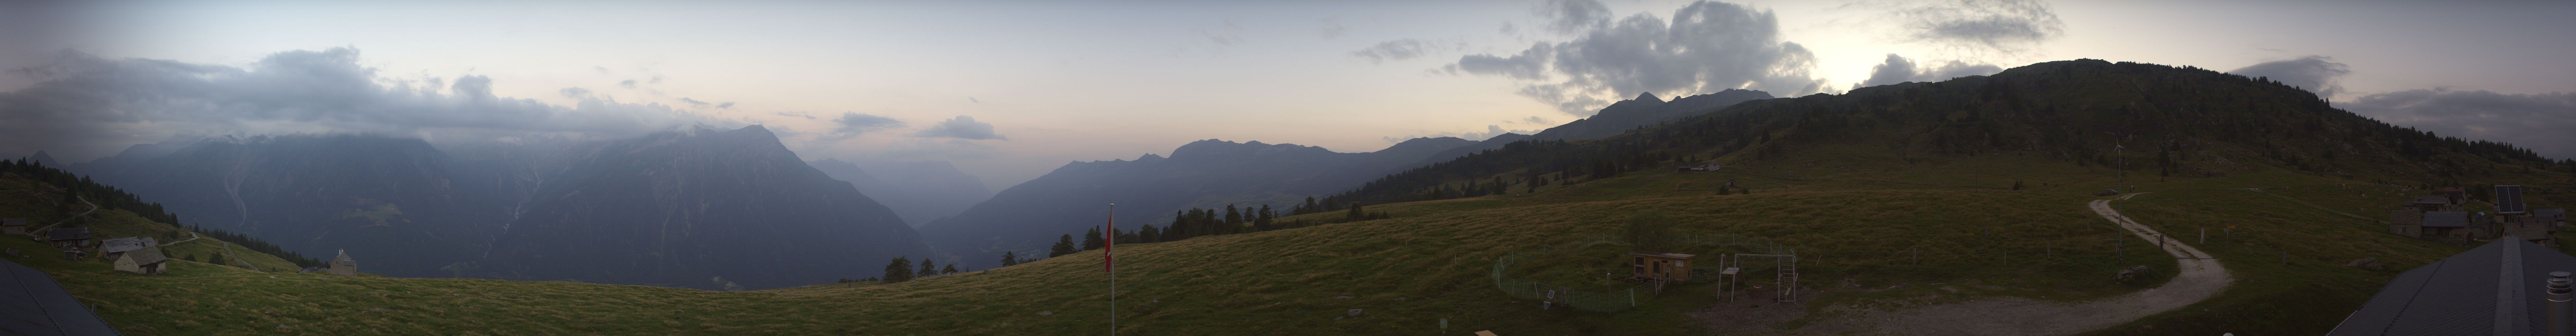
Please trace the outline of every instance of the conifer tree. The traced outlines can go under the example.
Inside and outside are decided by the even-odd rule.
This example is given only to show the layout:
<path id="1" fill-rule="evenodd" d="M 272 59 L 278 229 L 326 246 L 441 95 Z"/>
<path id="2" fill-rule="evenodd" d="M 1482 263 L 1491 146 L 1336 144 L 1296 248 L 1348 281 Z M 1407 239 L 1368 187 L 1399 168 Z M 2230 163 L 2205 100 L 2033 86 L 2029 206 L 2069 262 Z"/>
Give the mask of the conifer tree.
<path id="1" fill-rule="evenodd" d="M 920 270 L 916 272 L 916 277 L 934 275 L 939 274 L 938 269 L 934 267 L 935 262 L 926 257 L 922 262 Z"/>
<path id="2" fill-rule="evenodd" d="M 1087 231 L 1084 241 L 1081 246 L 1081 249 L 1087 251 L 1101 248 L 1105 243 L 1103 233 L 1099 227 L 1094 227 Z"/>
<path id="3" fill-rule="evenodd" d="M 1050 258 L 1058 256 L 1066 255 L 1075 253 L 1079 251 L 1075 249 L 1076 247 L 1073 242 L 1070 234 L 1066 234 L 1061 236 L 1059 241 L 1051 249 L 1049 256 Z"/>
<path id="4" fill-rule="evenodd" d="M 885 272 L 882 276 L 884 283 L 897 283 L 910 280 L 913 276 L 910 262 L 908 258 L 904 257 L 898 257 L 891 260 L 889 264 L 885 267 Z"/>
<path id="5" fill-rule="evenodd" d="M 940 271 L 941 274 L 952 274 L 960 272 L 955 266 L 955 264 L 951 264 L 943 267 Z"/>
<path id="6" fill-rule="evenodd" d="M 1002 266 L 1012 266 L 1018 264 L 1018 258 L 1014 251 L 1006 251 L 1002 256 Z"/>

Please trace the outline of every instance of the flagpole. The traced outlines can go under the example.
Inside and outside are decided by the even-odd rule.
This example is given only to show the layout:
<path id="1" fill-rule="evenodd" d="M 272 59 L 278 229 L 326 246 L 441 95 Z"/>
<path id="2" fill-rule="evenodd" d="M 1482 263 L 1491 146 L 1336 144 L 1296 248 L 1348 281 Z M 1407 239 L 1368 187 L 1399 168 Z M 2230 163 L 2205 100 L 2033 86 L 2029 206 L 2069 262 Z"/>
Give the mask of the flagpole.
<path id="1" fill-rule="evenodd" d="M 1114 202 L 1110 207 L 1110 215 L 1106 227 L 1104 250 L 1104 264 L 1108 269 L 1110 286 L 1109 291 L 1110 306 L 1109 319 L 1109 335 L 1114 336 L 1116 329 L 1115 319 L 1116 315 L 1115 302 L 1115 279 L 1114 258 L 1111 252 L 1114 250 L 1115 231 L 1114 227 L 1115 207 Z"/>

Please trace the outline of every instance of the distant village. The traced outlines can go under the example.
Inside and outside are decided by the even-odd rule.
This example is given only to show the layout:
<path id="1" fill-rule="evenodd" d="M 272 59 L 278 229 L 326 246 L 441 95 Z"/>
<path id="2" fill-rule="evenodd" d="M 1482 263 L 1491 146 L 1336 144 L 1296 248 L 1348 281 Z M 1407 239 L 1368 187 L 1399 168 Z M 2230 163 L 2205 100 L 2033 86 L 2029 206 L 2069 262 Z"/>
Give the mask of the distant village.
<path id="1" fill-rule="evenodd" d="M 2473 211 L 2467 207 L 2468 196 L 2463 187 L 2440 187 L 2435 194 L 2417 196 L 2403 204 L 2405 209 L 2392 211 L 2386 222 L 2391 233 L 2421 239 L 2463 245 L 2478 241 L 2486 241 L 2512 236 L 2545 246 L 2558 247 L 2554 238 L 2559 227 L 2565 224 L 2567 217 L 2565 208 L 2528 209 L 2523 200 L 2523 187 L 2516 185 L 2495 185 L 2493 207 L 2487 211 Z"/>
<path id="2" fill-rule="evenodd" d="M 0 234 L 13 235 L 26 235 L 37 241 L 47 242 L 51 248 L 58 249 L 63 259 L 74 260 L 88 260 L 94 255 L 102 261 L 112 263 L 115 270 L 147 275 L 166 273 L 169 257 L 158 247 L 165 246 L 152 237 L 140 236 L 95 240 L 91 231 L 86 227 L 58 228 L 48 227 L 31 229 L 25 218 L 0 218 Z M 343 250 L 327 265 L 327 271 L 336 275 L 357 275 L 356 262 Z M 26 253 L 12 248 L 5 250 L 0 250 L 0 254 L 23 257 Z M 324 266 L 301 269 L 298 273 L 324 271 Z"/>

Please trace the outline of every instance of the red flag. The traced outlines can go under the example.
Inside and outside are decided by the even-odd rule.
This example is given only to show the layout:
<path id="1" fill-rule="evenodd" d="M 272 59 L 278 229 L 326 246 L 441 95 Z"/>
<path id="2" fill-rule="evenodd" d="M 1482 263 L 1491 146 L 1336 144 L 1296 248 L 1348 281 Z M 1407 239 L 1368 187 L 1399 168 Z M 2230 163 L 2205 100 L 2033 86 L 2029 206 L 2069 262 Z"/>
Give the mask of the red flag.
<path id="1" fill-rule="evenodd" d="M 1114 249 L 1114 245 L 1117 234 L 1114 228 L 1114 206 L 1111 214 L 1106 226 L 1104 237 L 1105 241 L 1104 248 L 1104 271 L 1110 271 L 1114 272 L 1114 258 L 1111 253 Z"/>

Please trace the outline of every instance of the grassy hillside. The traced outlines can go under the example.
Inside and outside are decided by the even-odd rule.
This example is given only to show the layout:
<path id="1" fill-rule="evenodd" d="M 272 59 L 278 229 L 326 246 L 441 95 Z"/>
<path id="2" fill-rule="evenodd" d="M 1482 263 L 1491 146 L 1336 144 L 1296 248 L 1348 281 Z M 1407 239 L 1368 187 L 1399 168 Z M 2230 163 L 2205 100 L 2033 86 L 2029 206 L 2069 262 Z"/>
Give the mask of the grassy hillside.
<path id="1" fill-rule="evenodd" d="M 66 213 L 55 209 L 67 197 L 61 188 L 13 176 L 0 176 L 0 201 L 0 218 L 28 218 L 32 228 L 62 222 L 57 228 L 88 227 L 93 236 L 100 239 L 147 236 L 169 245 L 161 247 L 166 255 L 174 259 L 187 259 L 238 268 L 290 272 L 301 268 L 292 262 L 215 238 L 191 239 L 197 234 L 168 224 L 154 222 L 127 210 L 102 208 L 85 216 L 76 216 L 91 209 L 76 199 L 68 202 L 75 205 Z M 60 259 L 59 253 L 28 235 L 0 240 L 0 246 L 26 251 L 30 258 L 12 260 L 35 267 L 50 269 L 36 264 L 51 264 L 59 262 L 63 267 L 110 269 L 110 263 L 96 258 L 76 262 Z"/>
<path id="2" fill-rule="evenodd" d="M 2114 180 L 2110 170 L 2049 160 L 1993 156 L 1876 170 L 1838 168 L 1823 164 L 1861 154 L 1818 152 L 1812 166 L 1795 159 L 1706 174 L 1643 173 L 1496 196 L 1370 206 L 1397 218 L 1120 247 L 1120 312 L 1123 334 L 1347 334 L 1436 333 L 1446 317 L 1453 332 L 1493 330 L 1507 334 L 1689 334 L 1795 328 L 1861 308 L 1883 308 L 2006 296 L 2078 301 L 2130 292 L 2155 283 L 2119 284 L 2107 278 L 2121 266 L 2148 265 L 2170 272 L 2173 264 L 2136 239 L 2111 240 L 2112 227 L 2083 209 L 2089 193 Z M 445 332 L 491 334 L 1106 334 L 1106 277 L 1092 251 L 1023 265 L 891 284 L 837 284 L 752 292 L 730 292 L 558 282 L 363 277 L 270 273 L 181 261 L 170 275 L 142 276 L 110 271 L 102 264 L 31 262 L 56 274 L 78 297 L 97 303 L 107 320 L 132 334 L 347 334 Z M 2118 329 L 2121 334 L 2275 331 L 2298 334 L 2320 332 L 2398 271 L 2465 249 L 2385 235 L 2376 225 L 2241 188 L 2291 186 L 2268 192 L 2350 212 L 2377 211 L 2409 193 L 2396 188 L 2278 171 L 2138 184 L 2145 194 L 2119 205 L 2142 222 L 2178 235 L 2221 222 L 2240 227 L 2199 246 L 2224 259 L 2241 281 L 2217 299 Z M 1682 285 L 1621 312 L 1539 311 L 1535 301 L 1505 296 L 1488 277 L 1495 258 L 1509 252 L 1585 240 L 1586 236 L 1619 233 L 1626 218 L 1648 211 L 1670 217 L 1679 232 L 1710 232 L 1762 237 L 1799 249 L 1811 301 L 1797 305 L 1718 305 L 1708 284 Z M 1571 285 L 1627 286 L 1596 280 L 1630 247 L 1597 241 L 1570 253 L 1549 254 L 1513 274 Z M 1729 179 L 1751 187 L 1750 194 L 1721 195 L 1687 186 Z M 1691 317 L 1700 310 L 1769 317 L 1745 324 Z M 2387 271 L 2342 267 L 2343 261 L 2379 257 Z M 861 272 L 877 265 L 815 265 Z M 2125 260 L 2114 243 L 2128 244 Z"/>
<path id="3" fill-rule="evenodd" d="M 1118 327 L 1121 334 L 1435 334 L 1493 330 L 1506 335 L 1833 334 L 1809 328 L 1885 310 L 2006 297 L 2063 301 L 2111 297 L 2159 285 L 2156 280 L 2114 282 L 2115 271 L 2136 265 L 2171 275 L 2176 264 L 2148 242 L 2127 237 L 2086 208 L 2093 192 L 2118 185 L 2138 196 L 2114 203 L 2131 217 L 2218 257 L 2238 281 L 2210 300 L 2095 333 L 2107 335 L 2314 334 L 2323 332 L 2397 273 L 2469 248 L 2391 236 L 2374 220 L 2429 185 L 2535 185 L 2532 207 L 2564 206 L 2576 199 L 2568 166 L 2506 145 L 2448 140 L 2336 112 L 2293 88 L 2206 71 L 2092 61 L 2008 71 L 1992 86 L 1984 78 L 1857 90 L 1849 95 L 1767 100 L 1729 108 L 1731 116 L 1700 118 L 1596 141 L 1528 143 L 1392 177 L 1341 197 L 1393 218 L 1120 246 Z M 99 304 L 107 320 L 132 334 L 347 334 L 392 333 L 546 334 L 1106 334 L 1110 308 L 1098 250 L 1015 266 L 890 284 L 842 284 L 737 292 L 571 283 L 275 274 L 184 262 L 173 276 L 131 276 L 92 265 L 45 263 L 76 295 Z M 1663 218 L 1674 234 L 1718 233 L 1765 239 L 1798 251 L 1807 301 L 1783 305 L 1758 298 L 1722 304 L 1706 281 L 1638 294 L 1637 308 L 1607 313 L 1538 309 L 1538 301 L 1505 295 L 1492 277 L 1497 258 L 1516 251 L 1556 248 L 1518 261 L 1506 274 L 1588 293 L 1626 293 L 1620 254 L 1637 248 L 1615 238 L 1637 217 Z M 1675 163 L 1728 162 L 1719 173 L 1673 174 Z M 1744 251 L 1715 246 L 1684 246 L 1664 251 L 1712 255 Z M 1756 263 L 1745 286 L 1772 286 L 1765 263 Z M 873 275 L 882 265 L 808 265 Z M 1344 214 L 1328 212 L 1281 219 L 1318 222 Z M 2110 132 L 2141 141 L 2116 152 Z M 2386 269 L 2346 267 L 2361 258 L 2376 258 Z M 1742 191 L 1716 191 L 1729 179 Z"/>

